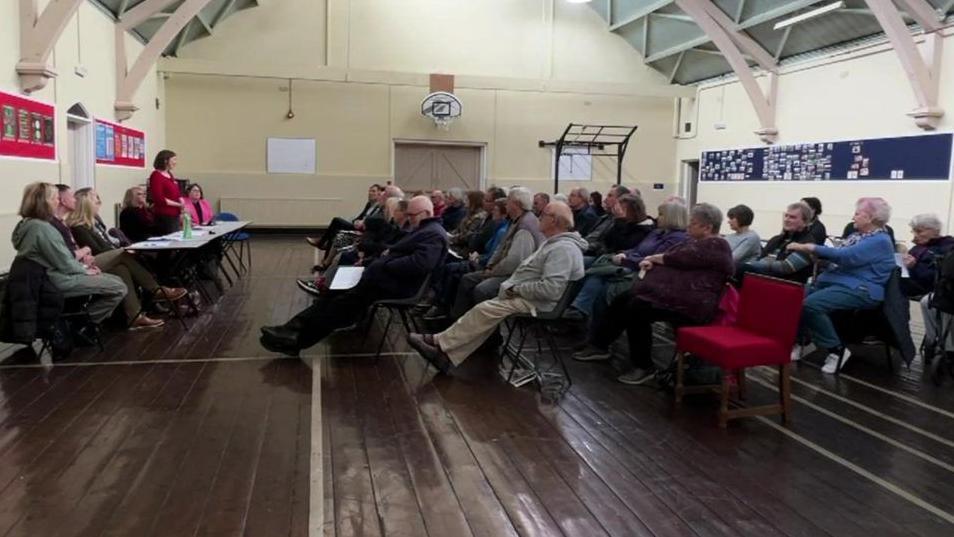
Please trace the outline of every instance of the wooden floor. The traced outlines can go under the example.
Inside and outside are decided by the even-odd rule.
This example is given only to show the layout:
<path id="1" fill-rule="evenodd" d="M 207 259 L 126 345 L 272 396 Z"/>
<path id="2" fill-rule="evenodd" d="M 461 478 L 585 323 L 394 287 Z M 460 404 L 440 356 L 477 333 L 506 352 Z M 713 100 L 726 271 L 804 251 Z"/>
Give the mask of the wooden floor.
<path id="1" fill-rule="evenodd" d="M 159 331 L 112 334 L 105 353 L 86 350 L 51 368 L 38 366 L 30 353 L 8 349 L 0 371 L 0 536 L 310 535 L 484 536 L 529 535 L 598 536 L 603 535 L 954 536 L 954 383 L 938 389 L 922 380 L 919 364 L 888 374 L 879 351 L 860 349 L 838 380 L 819 373 L 816 356 L 800 362 L 795 375 L 795 423 L 786 429 L 772 419 L 745 419 L 718 430 L 713 399 L 695 397 L 674 413 L 669 394 L 651 387 L 627 387 L 612 380 L 621 364 L 570 364 L 574 386 L 559 404 L 544 403 L 532 386 L 513 389 L 495 376 L 492 355 L 476 355 L 451 377 L 436 377 L 404 343 L 402 331 L 393 329 L 381 360 L 372 357 L 380 332 L 335 334 L 301 359 L 279 358 L 257 347 L 257 326 L 282 321 L 308 303 L 291 280 L 312 266 L 312 250 L 299 239 L 255 239 L 254 271 L 194 322 L 188 333 L 173 323 Z M 749 384 L 753 403 L 772 399 L 773 372 L 754 371 Z M 662 340 L 656 356 L 664 361 L 672 349 Z M 561 345 L 571 347 L 577 337 L 567 334 Z"/>

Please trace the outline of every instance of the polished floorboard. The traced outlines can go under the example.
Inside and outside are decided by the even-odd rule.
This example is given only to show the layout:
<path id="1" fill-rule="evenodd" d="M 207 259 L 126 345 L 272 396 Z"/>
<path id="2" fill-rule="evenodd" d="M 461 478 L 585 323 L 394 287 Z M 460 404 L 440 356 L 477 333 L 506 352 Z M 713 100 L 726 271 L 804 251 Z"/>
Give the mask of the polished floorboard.
<path id="1" fill-rule="evenodd" d="M 26 349 L 11 346 L 0 359 L 0 536 L 149 535 L 502 536 L 510 535 L 573 536 L 950 536 L 954 528 L 954 381 L 939 388 L 924 380 L 920 362 L 888 372 L 879 348 L 859 349 L 838 379 L 819 372 L 819 356 L 809 356 L 795 367 L 793 424 L 783 428 L 775 418 L 737 420 L 721 431 L 716 425 L 714 398 L 691 396 L 677 412 L 668 393 L 653 386 L 631 387 L 614 381 L 624 363 L 568 363 L 574 382 L 568 394 L 556 404 L 543 400 L 533 384 L 515 389 L 499 379 L 492 353 L 478 352 L 450 377 L 437 376 L 405 345 L 402 329 L 392 328 L 380 359 L 374 357 L 382 322 L 368 332 L 340 332 L 295 360 L 267 353 L 257 345 L 258 325 L 283 321 L 309 302 L 291 281 L 313 265 L 313 251 L 299 238 L 254 238 L 253 271 L 183 329 L 173 322 L 158 330 L 108 334 L 105 353 L 83 348 L 61 364 L 43 365 Z M 774 398 L 774 372 L 757 369 L 749 373 L 749 402 L 766 402 Z M 671 344 L 660 338 L 655 352 L 662 363 L 672 354 Z M 562 333 L 559 343 L 565 354 L 582 336 Z"/>

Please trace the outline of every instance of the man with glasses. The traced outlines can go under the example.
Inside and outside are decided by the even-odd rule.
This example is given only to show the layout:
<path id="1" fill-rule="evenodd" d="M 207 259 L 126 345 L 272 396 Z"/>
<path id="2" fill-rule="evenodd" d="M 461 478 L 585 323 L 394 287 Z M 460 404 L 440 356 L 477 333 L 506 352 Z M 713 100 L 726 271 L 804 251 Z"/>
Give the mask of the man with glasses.
<path id="1" fill-rule="evenodd" d="M 551 202 L 540 214 L 540 230 L 545 238 L 540 248 L 520 264 L 510 277 L 501 284 L 497 297 L 478 304 L 446 330 L 437 334 L 409 334 L 408 339 L 411 346 L 442 373 L 446 374 L 459 365 L 487 340 L 497 330 L 497 326 L 510 315 L 552 310 L 563 295 L 569 282 L 584 278 L 582 253 L 587 244 L 578 233 L 571 231 L 574 222 L 571 208 L 563 202 Z"/>
<path id="2" fill-rule="evenodd" d="M 443 260 L 448 248 L 447 236 L 438 219 L 433 217 L 433 205 L 426 196 L 418 196 L 410 200 L 407 212 L 413 231 L 390 247 L 364 270 L 357 285 L 344 292 L 317 299 L 313 305 L 307 308 L 283 325 L 262 327 L 261 344 L 266 350 L 292 355 L 319 342 L 334 330 L 353 325 L 363 317 L 372 303 L 377 300 L 406 298 L 413 295 L 419 290 L 425 279 Z"/>

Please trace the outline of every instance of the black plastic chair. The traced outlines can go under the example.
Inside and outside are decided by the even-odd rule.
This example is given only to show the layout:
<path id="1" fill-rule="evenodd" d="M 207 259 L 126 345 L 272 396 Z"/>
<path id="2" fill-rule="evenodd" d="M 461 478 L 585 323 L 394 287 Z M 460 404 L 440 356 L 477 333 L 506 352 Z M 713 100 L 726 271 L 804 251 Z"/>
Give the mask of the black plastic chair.
<path id="1" fill-rule="evenodd" d="M 388 310 L 388 317 L 374 359 L 379 359 L 390 328 L 393 321 L 394 312 L 398 312 L 406 333 L 421 332 L 412 311 L 425 297 L 430 286 L 431 278 L 431 272 L 425 278 L 417 292 L 412 296 L 401 299 L 384 299 L 376 301 L 371 305 L 368 316 L 368 330 L 379 309 Z"/>
<path id="2" fill-rule="evenodd" d="M 70 334 L 65 336 L 70 343 L 68 351 L 62 356 L 64 357 L 75 347 L 72 342 L 77 335 L 87 340 L 91 344 L 96 345 L 101 353 L 105 351 L 100 334 L 100 327 L 92 321 L 88 311 L 90 305 L 95 298 L 95 295 L 84 295 L 82 296 L 69 297 L 64 300 L 64 308 L 58 319 L 64 322 L 59 328 L 68 330 Z M 60 345 L 49 336 L 42 339 L 42 344 L 37 356 L 41 356 L 48 351 L 52 360 L 56 358 L 54 350 Z"/>
<path id="3" fill-rule="evenodd" d="M 561 298 L 551 311 L 537 312 L 536 316 L 526 313 L 511 315 L 506 322 L 509 332 L 501 353 L 502 358 L 510 355 L 511 365 L 507 379 L 510 383 L 518 364 L 523 361 L 522 353 L 529 331 L 534 331 L 537 347 L 537 354 L 535 359 L 528 363 L 536 378 L 542 391 L 548 390 L 548 386 L 543 380 L 547 377 L 555 377 L 553 370 L 558 367 L 562 370 L 565 383 L 561 381 L 555 384 L 557 386 L 556 393 L 548 394 L 554 399 L 559 399 L 570 387 L 572 383 L 570 374 L 558 349 L 553 332 L 569 321 L 563 318 L 564 312 L 573 302 L 582 289 L 584 278 L 569 282 Z M 545 339 L 552 356 L 552 362 L 546 367 L 541 360 L 543 354 L 542 343 Z M 520 336 L 519 343 L 514 350 L 510 345 L 514 336 L 519 330 Z"/>

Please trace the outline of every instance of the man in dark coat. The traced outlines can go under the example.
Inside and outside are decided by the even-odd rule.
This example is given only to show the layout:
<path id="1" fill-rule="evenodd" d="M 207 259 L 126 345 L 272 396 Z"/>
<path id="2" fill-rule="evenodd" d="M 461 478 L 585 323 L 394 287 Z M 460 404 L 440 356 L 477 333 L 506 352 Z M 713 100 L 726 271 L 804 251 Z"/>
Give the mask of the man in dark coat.
<path id="1" fill-rule="evenodd" d="M 427 197 L 419 196 L 410 200 L 407 215 L 415 229 L 388 249 L 365 269 L 357 286 L 339 294 L 320 299 L 283 325 L 262 327 L 261 345 L 268 350 L 295 355 L 302 349 L 310 347 L 320 341 L 334 330 L 352 325 L 361 319 L 375 300 L 405 298 L 413 295 L 419 290 L 425 279 L 443 260 L 448 248 L 447 236 L 438 219 L 433 217 L 433 205 Z"/>
<path id="2" fill-rule="evenodd" d="M 589 193 L 584 187 L 579 187 L 571 190 L 568 199 L 568 203 L 573 212 L 575 226 L 575 230 L 583 236 L 587 236 L 591 231 L 599 218 L 589 203 Z"/>

